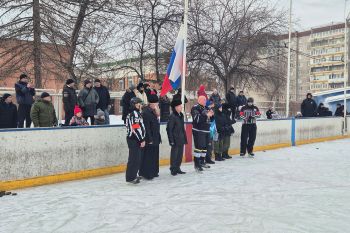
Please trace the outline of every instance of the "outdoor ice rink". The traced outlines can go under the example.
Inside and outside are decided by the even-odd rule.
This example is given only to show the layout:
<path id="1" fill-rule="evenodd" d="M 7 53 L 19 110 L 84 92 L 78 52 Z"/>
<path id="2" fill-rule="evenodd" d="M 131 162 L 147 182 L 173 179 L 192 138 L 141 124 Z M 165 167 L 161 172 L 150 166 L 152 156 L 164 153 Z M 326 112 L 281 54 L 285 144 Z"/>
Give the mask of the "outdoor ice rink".
<path id="1" fill-rule="evenodd" d="M 140 185 L 134 186 L 125 183 L 123 174 L 93 179 L 70 182 L 21 190 L 18 190 L 18 196 L 4 197 L 0 199 L 0 232 L 143 232 L 147 233 L 160 232 L 177 232 L 181 233 L 194 232 L 282 232 L 350 232 L 350 140 L 341 140 L 321 143 L 256 153 L 256 159 L 234 157 L 229 161 L 218 163 L 202 174 L 195 173 L 191 163 L 182 167 L 189 174 L 173 177 L 169 175 L 168 167 L 161 167 L 160 178 L 150 181 L 143 181 Z"/>

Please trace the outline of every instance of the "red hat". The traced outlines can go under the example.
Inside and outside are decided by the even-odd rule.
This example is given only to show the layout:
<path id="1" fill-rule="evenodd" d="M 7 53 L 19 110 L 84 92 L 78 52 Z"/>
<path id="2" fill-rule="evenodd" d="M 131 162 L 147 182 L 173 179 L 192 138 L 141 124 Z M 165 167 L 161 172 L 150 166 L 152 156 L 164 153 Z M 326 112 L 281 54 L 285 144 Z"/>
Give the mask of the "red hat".
<path id="1" fill-rule="evenodd" d="M 82 110 L 81 109 L 77 104 L 74 109 L 74 115 L 75 115 L 80 112 L 81 114 Z"/>

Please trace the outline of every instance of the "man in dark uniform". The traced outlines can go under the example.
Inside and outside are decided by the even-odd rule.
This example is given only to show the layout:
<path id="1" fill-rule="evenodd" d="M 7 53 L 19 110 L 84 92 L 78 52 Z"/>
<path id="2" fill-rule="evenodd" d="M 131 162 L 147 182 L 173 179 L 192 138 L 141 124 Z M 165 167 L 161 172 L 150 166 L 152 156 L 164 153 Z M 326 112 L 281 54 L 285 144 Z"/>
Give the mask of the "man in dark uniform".
<path id="1" fill-rule="evenodd" d="M 244 157 L 248 150 L 248 154 L 252 157 L 254 156 L 253 149 L 256 137 L 257 129 L 256 122 L 256 118 L 260 118 L 261 114 L 258 108 L 254 104 L 254 99 L 252 98 L 248 98 L 247 103 L 248 104 L 242 107 L 240 112 L 240 116 L 243 121 L 242 125 L 241 138 L 241 143 L 240 156 Z"/>
<path id="2" fill-rule="evenodd" d="M 71 119 L 74 115 L 74 110 L 75 106 L 77 103 L 77 97 L 75 87 L 74 89 L 75 83 L 73 79 L 68 79 L 64 88 L 63 89 L 63 100 L 65 115 L 65 126 L 69 126 Z"/>
<path id="3" fill-rule="evenodd" d="M 205 159 L 207 151 L 207 148 L 210 142 L 210 123 L 213 116 L 214 112 L 205 107 L 206 103 L 206 99 L 203 95 L 198 98 L 198 104 L 194 106 L 191 111 L 193 128 L 193 135 L 195 147 L 194 152 L 194 166 L 197 171 L 203 171 L 202 167 L 209 168 L 211 167 L 205 164 Z"/>
<path id="4" fill-rule="evenodd" d="M 317 106 L 316 102 L 312 99 L 312 94 L 308 92 L 307 97 L 302 103 L 301 106 L 301 112 L 303 117 L 316 117 L 317 115 Z"/>
<path id="5" fill-rule="evenodd" d="M 129 154 L 126 172 L 126 182 L 136 184 L 140 182 L 140 178 L 137 176 L 140 166 L 142 151 L 145 146 L 145 136 L 146 132 L 141 114 L 142 99 L 135 97 L 131 99 L 130 105 L 132 106 L 133 112 L 129 113 L 126 119 L 127 135 L 127 142 L 129 150 Z"/>

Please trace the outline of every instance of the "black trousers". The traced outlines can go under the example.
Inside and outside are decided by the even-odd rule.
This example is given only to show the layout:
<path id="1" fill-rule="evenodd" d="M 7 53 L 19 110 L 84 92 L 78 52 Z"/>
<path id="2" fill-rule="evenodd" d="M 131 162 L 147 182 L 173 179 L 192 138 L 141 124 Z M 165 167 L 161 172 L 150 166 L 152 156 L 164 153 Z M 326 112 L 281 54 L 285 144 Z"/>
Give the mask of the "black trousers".
<path id="1" fill-rule="evenodd" d="M 126 172 L 126 181 L 129 182 L 134 180 L 137 178 L 137 174 L 139 170 L 140 166 L 141 159 L 142 153 L 142 148 L 140 147 L 140 143 L 134 139 L 131 139 L 127 138 L 127 142 L 129 150 L 129 154 Z"/>
<path id="2" fill-rule="evenodd" d="M 256 140 L 257 128 L 256 124 L 244 124 L 242 125 L 241 138 L 241 147 L 240 152 L 244 154 L 248 151 L 248 153 L 252 153 L 255 141 Z"/>
<path id="3" fill-rule="evenodd" d="M 210 134 L 207 136 L 209 137 L 208 142 L 206 156 L 206 160 L 207 162 L 211 160 L 213 148 L 213 142 L 210 138 Z"/>
<path id="4" fill-rule="evenodd" d="M 153 179 L 153 178 L 158 176 L 159 172 L 159 145 L 149 145 L 149 144 L 145 146 L 143 154 L 141 157 L 141 163 L 140 168 L 139 175 L 147 179 Z"/>
<path id="5" fill-rule="evenodd" d="M 65 124 L 63 125 L 68 126 L 69 126 L 71 120 L 74 115 L 74 110 L 70 111 L 72 110 L 68 110 L 66 111 L 65 112 Z"/>
<path id="6" fill-rule="evenodd" d="M 170 170 L 173 171 L 179 171 L 182 161 L 184 149 L 184 145 L 175 145 L 171 147 L 170 167 Z"/>
<path id="7" fill-rule="evenodd" d="M 26 128 L 30 128 L 32 121 L 30 115 L 32 105 L 22 104 L 20 104 L 18 108 L 18 128 L 24 128 L 24 121 L 26 121 Z"/>
<path id="8" fill-rule="evenodd" d="M 206 157 L 206 155 L 209 143 L 210 143 L 210 133 L 206 132 L 198 131 L 194 130 L 192 131 L 194 142 L 194 156 L 197 157 Z"/>
<path id="9" fill-rule="evenodd" d="M 91 125 L 95 125 L 94 124 L 95 119 L 94 116 L 84 116 L 84 118 L 87 122 L 89 117 L 90 118 L 91 124 Z"/>

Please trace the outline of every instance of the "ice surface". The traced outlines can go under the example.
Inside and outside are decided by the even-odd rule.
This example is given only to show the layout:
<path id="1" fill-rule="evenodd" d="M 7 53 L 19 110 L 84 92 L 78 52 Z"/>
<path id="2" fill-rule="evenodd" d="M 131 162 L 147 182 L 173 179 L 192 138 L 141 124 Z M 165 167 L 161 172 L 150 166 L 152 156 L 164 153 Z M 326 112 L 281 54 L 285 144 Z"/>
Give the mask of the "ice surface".
<path id="1" fill-rule="evenodd" d="M 256 153 L 256 159 L 234 157 L 232 160 L 218 163 L 202 174 L 196 174 L 190 164 L 182 167 L 188 174 L 171 177 L 167 167 L 161 168 L 160 177 L 152 181 L 144 181 L 138 186 L 129 185 L 124 182 L 124 174 L 86 180 L 70 182 L 21 190 L 17 190 L 19 195 L 0 198 L 0 232 L 148 232 L 177 232 L 181 233 L 194 232 L 282 232 L 350 232 L 350 139 Z"/>

